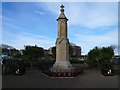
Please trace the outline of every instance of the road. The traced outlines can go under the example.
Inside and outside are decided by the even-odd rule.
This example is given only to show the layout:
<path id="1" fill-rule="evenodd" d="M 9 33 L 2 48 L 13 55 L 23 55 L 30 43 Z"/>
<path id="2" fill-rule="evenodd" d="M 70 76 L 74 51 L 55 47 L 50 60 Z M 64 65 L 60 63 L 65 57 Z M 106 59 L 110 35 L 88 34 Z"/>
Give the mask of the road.
<path id="1" fill-rule="evenodd" d="M 77 77 L 73 78 L 50 78 L 43 75 L 41 73 L 39 70 L 31 70 L 27 71 L 25 75 L 21 76 L 15 76 L 11 74 L 12 75 L 6 75 L 2 77 L 3 79 L 2 84 L 3 88 L 117 88 L 118 86 L 118 78 L 117 74 L 116 76 L 105 76 L 101 75 L 100 71 L 96 70 L 84 70 L 84 73 L 81 75 Z"/>

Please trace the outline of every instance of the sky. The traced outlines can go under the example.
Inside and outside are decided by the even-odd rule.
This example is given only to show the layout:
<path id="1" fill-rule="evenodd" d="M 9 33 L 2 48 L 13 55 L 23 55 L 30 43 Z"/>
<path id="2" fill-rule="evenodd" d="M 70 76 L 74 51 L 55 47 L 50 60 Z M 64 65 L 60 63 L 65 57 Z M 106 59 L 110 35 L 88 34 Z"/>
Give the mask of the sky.
<path id="1" fill-rule="evenodd" d="M 106 47 L 112 45 L 118 45 L 118 3 L 116 2 L 2 2 L 2 16 L 0 14 L 0 20 L 2 17 L 2 32 L 1 29 L 2 35 L 2 43 L 10 45 L 18 49 L 24 49 L 24 45 L 36 45 L 44 48 L 47 49 L 53 46 L 55 46 L 55 44 L 57 37 L 57 27 L 58 23 L 56 19 L 57 19 L 60 13 L 60 5 L 64 4 L 65 8 L 65 14 L 68 19 L 69 19 L 67 23 L 68 25 L 68 37 L 70 42 L 74 43 L 79 46 L 81 46 L 83 56 L 84 55 L 88 53 L 88 52 L 96 46 L 101 47 Z"/>

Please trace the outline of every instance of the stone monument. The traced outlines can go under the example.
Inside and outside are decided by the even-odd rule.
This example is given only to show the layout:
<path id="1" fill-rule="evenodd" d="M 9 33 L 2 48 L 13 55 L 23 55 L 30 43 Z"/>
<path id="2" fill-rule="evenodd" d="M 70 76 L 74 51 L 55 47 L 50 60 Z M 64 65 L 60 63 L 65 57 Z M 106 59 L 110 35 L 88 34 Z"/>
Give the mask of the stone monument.
<path id="1" fill-rule="evenodd" d="M 59 6 L 61 7 L 60 12 L 61 10 L 61 13 L 57 20 L 58 22 L 58 36 L 56 42 L 56 61 L 53 66 L 54 67 L 49 67 L 49 69 L 44 68 L 42 71 L 43 74 L 48 76 L 51 77 L 75 77 L 81 74 L 82 72 L 83 71 L 78 68 L 72 67 L 71 63 L 69 61 L 69 40 L 67 36 L 67 23 L 68 19 L 66 17 L 64 13 L 64 7 L 63 5 Z"/>
<path id="2" fill-rule="evenodd" d="M 69 40 L 67 36 L 67 23 L 68 19 L 66 17 L 64 13 L 64 6 L 63 5 L 59 6 L 61 7 L 60 12 L 61 10 L 61 13 L 57 20 L 58 22 L 58 37 L 56 41 L 56 61 L 54 65 L 53 64 L 53 68 L 58 69 L 56 70 L 62 69 L 62 70 L 71 68 L 72 66 L 69 61 Z"/>

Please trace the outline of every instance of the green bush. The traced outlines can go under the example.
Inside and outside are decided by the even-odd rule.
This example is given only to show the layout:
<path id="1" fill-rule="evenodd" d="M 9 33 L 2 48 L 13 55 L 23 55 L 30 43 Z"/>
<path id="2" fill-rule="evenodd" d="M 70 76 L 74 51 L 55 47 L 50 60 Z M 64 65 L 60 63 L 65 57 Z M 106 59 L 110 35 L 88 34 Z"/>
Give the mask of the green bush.
<path id="1" fill-rule="evenodd" d="M 78 60 L 78 58 L 73 58 L 69 60 L 72 65 L 74 63 L 79 64 L 84 64 L 84 61 Z"/>
<path id="2" fill-rule="evenodd" d="M 19 65 L 25 67 L 24 61 L 22 60 L 14 60 L 9 59 L 8 61 L 7 59 L 5 63 L 6 71 L 7 74 L 13 73 L 13 68 L 15 65 Z"/>
<path id="3" fill-rule="evenodd" d="M 6 60 L 5 66 L 6 68 L 6 73 L 8 74 L 13 72 L 13 61 L 11 60 Z"/>
<path id="4" fill-rule="evenodd" d="M 55 62 L 55 60 L 39 60 L 38 63 L 39 70 L 40 69 L 43 67 L 52 67 Z"/>

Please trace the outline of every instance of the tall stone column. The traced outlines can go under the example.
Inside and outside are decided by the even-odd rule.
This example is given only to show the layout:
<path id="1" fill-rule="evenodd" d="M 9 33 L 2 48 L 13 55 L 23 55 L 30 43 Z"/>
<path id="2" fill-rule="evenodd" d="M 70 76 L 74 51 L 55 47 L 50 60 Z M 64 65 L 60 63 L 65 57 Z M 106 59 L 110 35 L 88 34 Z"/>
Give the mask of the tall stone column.
<path id="1" fill-rule="evenodd" d="M 68 69 L 69 67 L 73 67 L 72 66 L 69 61 L 69 40 L 67 36 L 67 23 L 68 19 L 66 17 L 64 13 L 64 6 L 63 5 L 59 6 L 61 7 L 60 12 L 61 10 L 61 13 L 57 20 L 58 22 L 58 37 L 56 41 L 56 61 L 54 65 L 53 64 L 53 68 L 60 69 Z"/>

